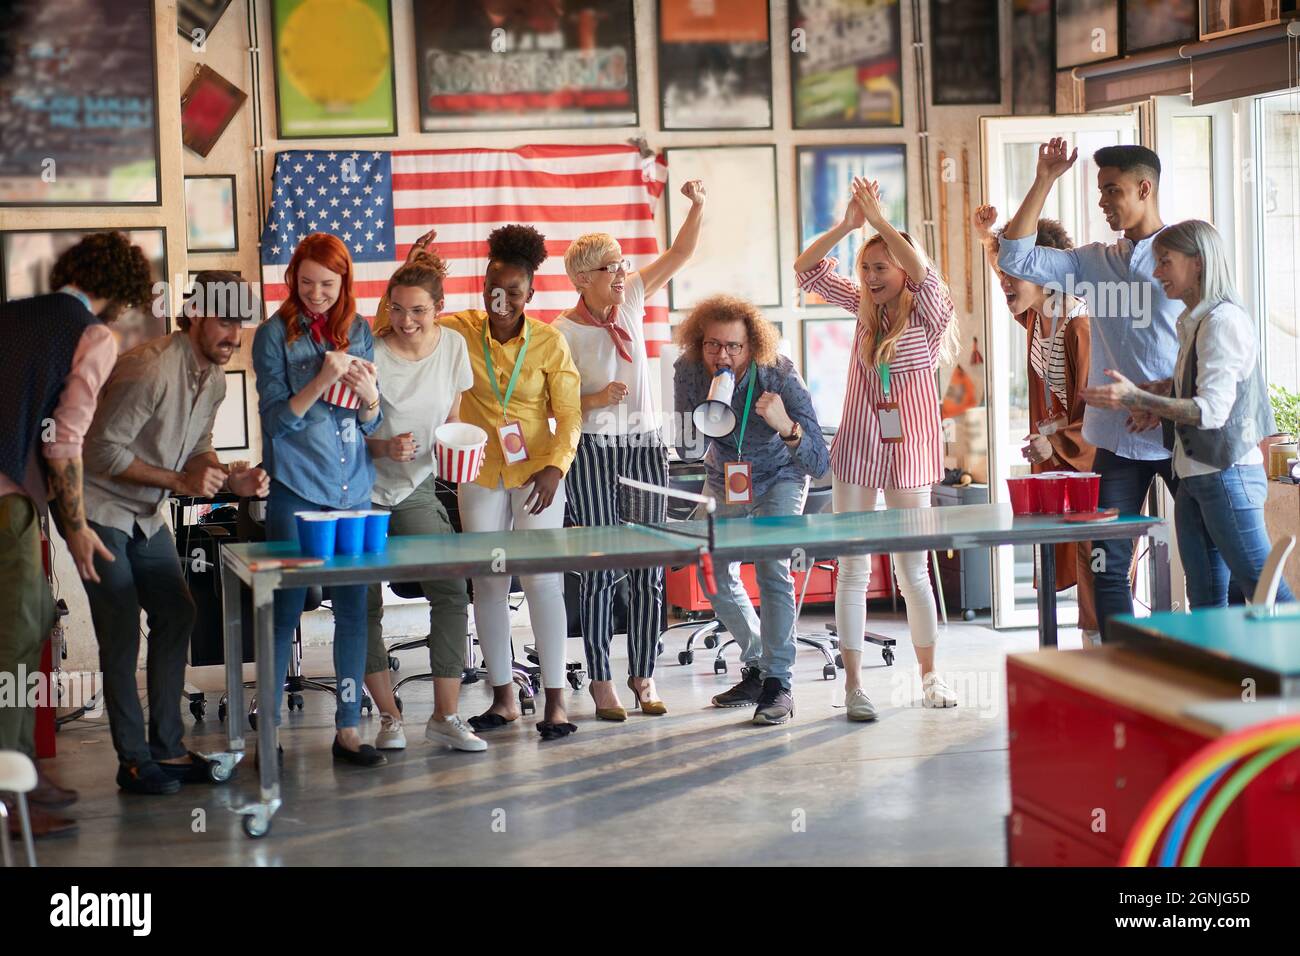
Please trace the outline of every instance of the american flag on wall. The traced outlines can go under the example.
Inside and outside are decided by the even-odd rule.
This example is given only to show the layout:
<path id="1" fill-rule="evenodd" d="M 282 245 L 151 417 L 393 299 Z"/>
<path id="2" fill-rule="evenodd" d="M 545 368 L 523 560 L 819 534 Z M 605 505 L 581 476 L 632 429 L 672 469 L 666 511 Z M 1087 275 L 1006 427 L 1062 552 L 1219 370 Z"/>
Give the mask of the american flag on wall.
<path id="1" fill-rule="evenodd" d="M 662 157 L 643 158 L 633 145 L 584 146 L 542 145 L 509 150 L 490 149 L 381 151 L 333 150 L 296 150 L 277 153 L 272 184 L 272 202 L 261 240 L 262 277 L 268 316 L 287 298 L 284 271 L 298 242 L 313 231 L 332 232 L 346 243 L 353 257 L 358 312 L 372 319 L 392 273 L 404 260 L 414 239 L 436 227 L 438 252 L 447 262 L 446 311 L 482 307 L 482 278 L 487 264 L 486 237 L 497 226 L 515 222 L 533 225 L 546 236 L 549 256 L 535 277 L 535 295 L 527 314 L 549 322 L 578 298 L 565 272 L 562 257 L 571 241 L 586 232 L 612 233 L 636 269 L 648 264 L 660 253 L 653 213 L 667 177 Z M 666 290 L 661 290 L 647 303 L 646 342 L 651 358 L 670 337 Z"/>

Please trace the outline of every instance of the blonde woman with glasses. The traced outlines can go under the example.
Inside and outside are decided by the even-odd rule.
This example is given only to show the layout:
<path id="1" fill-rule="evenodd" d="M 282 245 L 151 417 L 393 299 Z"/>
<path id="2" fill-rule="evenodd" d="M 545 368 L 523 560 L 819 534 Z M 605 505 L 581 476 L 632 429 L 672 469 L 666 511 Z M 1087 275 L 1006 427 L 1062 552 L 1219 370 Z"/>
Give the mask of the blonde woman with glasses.
<path id="1" fill-rule="evenodd" d="M 912 238 L 894 228 L 883 213 L 879 184 L 855 177 L 852 196 L 841 222 L 816 240 L 795 261 L 798 284 L 858 317 L 841 423 L 830 452 L 835 513 L 875 510 L 882 489 L 886 508 L 929 508 L 932 484 L 942 478 L 942 437 L 936 377 L 939 362 L 955 352 L 954 308 L 947 285 Z M 934 669 L 938 623 L 924 551 L 893 554 L 894 571 L 905 600 L 911 637 L 922 677 L 922 706 L 945 708 L 957 705 L 956 696 Z M 840 557 L 836 599 L 836 623 L 845 665 L 847 714 L 850 720 L 875 720 L 878 712 L 859 684 L 871 559 L 868 555 Z M 836 273 L 837 259 L 827 257 L 842 238 L 868 224 L 877 232 L 859 250 L 852 280 Z"/>

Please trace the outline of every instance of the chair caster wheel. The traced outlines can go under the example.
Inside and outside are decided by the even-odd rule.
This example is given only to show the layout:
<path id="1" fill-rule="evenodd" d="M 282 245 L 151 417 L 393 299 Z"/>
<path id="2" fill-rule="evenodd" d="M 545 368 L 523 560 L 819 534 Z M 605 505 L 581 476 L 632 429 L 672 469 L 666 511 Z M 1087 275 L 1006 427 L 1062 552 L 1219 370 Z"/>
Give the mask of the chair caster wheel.
<path id="1" fill-rule="evenodd" d="M 842 654 L 838 653 L 837 652 L 834 663 L 838 668 L 843 669 L 845 666 Z"/>
<path id="2" fill-rule="evenodd" d="M 224 702 L 218 705 L 218 720 L 223 723 L 226 721 L 228 712 L 227 706 Z"/>
<path id="3" fill-rule="evenodd" d="M 534 693 L 535 694 L 542 693 L 542 682 L 540 674 L 536 675 L 530 675 L 529 680 Z"/>
<path id="4" fill-rule="evenodd" d="M 571 671 L 567 676 L 568 684 L 576 691 L 581 690 L 585 681 L 585 675 L 579 671 Z"/>
<path id="5" fill-rule="evenodd" d="M 393 655 L 388 655 L 388 666 L 391 671 L 396 672 L 400 670 L 400 660 Z"/>
<path id="6" fill-rule="evenodd" d="M 684 666 L 693 663 L 694 659 L 694 654 L 690 651 L 681 651 L 678 656 L 679 663 Z"/>
<path id="7" fill-rule="evenodd" d="M 892 648 L 886 647 L 882 651 L 882 657 L 887 666 L 892 666 L 894 662 L 894 653 Z"/>
<path id="8" fill-rule="evenodd" d="M 836 667 L 834 663 L 828 663 L 824 665 L 822 673 L 825 680 L 835 680 L 837 676 Z"/>
<path id="9" fill-rule="evenodd" d="M 251 813 L 244 815 L 242 821 L 242 827 L 247 836 L 254 839 L 258 839 L 267 835 L 270 830 L 270 819 L 259 813 Z"/>
<path id="10" fill-rule="evenodd" d="M 716 648 L 719 642 L 717 636 L 711 634 L 706 636 L 703 640 L 705 647 L 711 649 Z"/>
<path id="11" fill-rule="evenodd" d="M 659 641 L 656 646 L 656 657 L 661 656 L 664 651 L 664 645 L 662 641 Z"/>
<path id="12" fill-rule="evenodd" d="M 257 730 L 258 722 L 258 714 L 254 712 L 249 714 L 248 717 L 250 728 L 255 731 Z"/>
<path id="13" fill-rule="evenodd" d="M 206 711 L 206 705 L 200 701 L 191 701 L 189 709 L 196 722 L 204 720 Z"/>
<path id="14" fill-rule="evenodd" d="M 399 713 L 400 715 L 403 711 L 403 702 L 400 696 L 397 692 L 394 692 L 393 697 Z"/>
<path id="15" fill-rule="evenodd" d="M 373 700 L 368 695 L 363 697 L 360 703 L 360 708 L 367 716 L 373 714 L 374 707 Z"/>
<path id="16" fill-rule="evenodd" d="M 304 708 L 304 700 L 303 695 L 295 693 L 288 694 L 288 707 L 291 712 L 294 710 L 302 711 Z"/>
<path id="17" fill-rule="evenodd" d="M 725 659 L 716 659 L 713 663 L 713 670 L 715 674 L 722 674 L 727 672 L 728 666 Z"/>
<path id="18" fill-rule="evenodd" d="M 967 609 L 962 612 L 962 619 L 967 622 L 975 620 L 976 614 L 975 609 Z"/>
<path id="19" fill-rule="evenodd" d="M 534 714 L 536 710 L 535 698 L 521 689 L 519 696 L 520 707 L 522 714 L 527 715 Z"/>
<path id="20" fill-rule="evenodd" d="M 208 776 L 210 781 L 215 784 L 220 784 L 229 781 L 233 775 L 234 767 L 233 761 L 223 760 L 211 760 L 208 765 Z"/>

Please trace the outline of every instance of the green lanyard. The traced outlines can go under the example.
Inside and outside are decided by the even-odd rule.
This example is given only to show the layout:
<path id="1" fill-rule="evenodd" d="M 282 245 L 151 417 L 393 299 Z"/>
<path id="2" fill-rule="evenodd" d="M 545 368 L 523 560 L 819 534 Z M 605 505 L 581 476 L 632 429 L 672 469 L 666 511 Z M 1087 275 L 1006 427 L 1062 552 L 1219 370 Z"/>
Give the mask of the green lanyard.
<path id="1" fill-rule="evenodd" d="M 528 348 L 530 336 L 530 328 L 525 317 L 524 326 L 524 341 L 516 360 L 504 397 L 500 389 L 488 341 L 488 319 L 484 320 L 482 348 L 489 379 L 500 403 L 504 416 L 520 375 Z"/>
<path id="2" fill-rule="evenodd" d="M 882 383 L 885 400 L 888 401 L 890 392 L 890 362 L 878 362 L 878 370 Z M 877 354 L 879 354 L 880 345 L 883 337 L 879 328 L 876 335 Z"/>
<path id="3" fill-rule="evenodd" d="M 740 460 L 744 438 L 750 411 L 754 386 L 754 382 L 757 376 L 756 366 L 752 362 L 749 371 L 749 380 L 745 402 L 745 406 L 740 427 L 737 444 L 737 459 Z"/>

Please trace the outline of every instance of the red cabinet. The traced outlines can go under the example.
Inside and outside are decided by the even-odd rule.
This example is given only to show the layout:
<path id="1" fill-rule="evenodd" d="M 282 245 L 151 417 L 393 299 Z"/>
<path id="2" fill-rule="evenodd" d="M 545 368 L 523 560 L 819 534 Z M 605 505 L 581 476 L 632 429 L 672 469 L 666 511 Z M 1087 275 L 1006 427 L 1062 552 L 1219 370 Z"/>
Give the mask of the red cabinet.
<path id="1" fill-rule="evenodd" d="M 700 585 L 694 567 L 669 568 L 666 577 L 666 594 L 669 607 L 678 611 L 695 612 L 709 610 L 711 606 Z M 805 604 L 833 603 L 837 573 L 835 560 L 817 562 L 810 572 L 811 576 L 805 598 Z M 893 585 L 892 571 L 887 555 L 872 555 L 871 576 L 867 598 L 890 598 Z M 753 564 L 744 562 L 741 567 L 741 581 L 755 606 L 761 604 Z M 804 572 L 794 572 L 796 599 L 803 588 Z"/>

